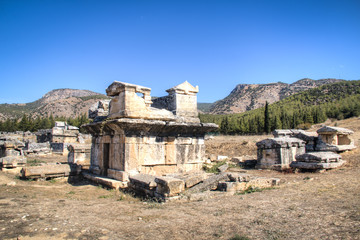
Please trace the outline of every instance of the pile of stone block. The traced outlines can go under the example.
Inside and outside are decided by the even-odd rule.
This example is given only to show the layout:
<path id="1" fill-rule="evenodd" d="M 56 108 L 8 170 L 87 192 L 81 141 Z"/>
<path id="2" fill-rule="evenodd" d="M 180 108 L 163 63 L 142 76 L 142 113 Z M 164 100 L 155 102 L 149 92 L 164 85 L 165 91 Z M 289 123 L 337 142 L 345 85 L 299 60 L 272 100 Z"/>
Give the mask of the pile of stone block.
<path id="1" fill-rule="evenodd" d="M 204 173 L 197 173 L 193 174 L 183 174 L 185 175 L 176 174 L 165 176 L 154 176 L 147 174 L 138 174 L 133 176 L 129 176 L 129 182 L 128 186 L 130 190 L 134 191 L 139 194 L 148 196 L 149 197 L 153 197 L 159 200 L 164 201 L 172 200 L 182 198 L 181 193 L 183 193 L 186 189 L 190 189 L 195 186 L 204 181 L 207 175 Z"/>
<path id="2" fill-rule="evenodd" d="M 276 186 L 280 184 L 280 179 L 276 178 L 253 177 L 248 174 L 240 173 L 227 173 L 228 180 L 226 181 L 220 181 L 217 188 L 219 191 L 223 191 L 231 193 L 241 192 L 246 190 L 252 188 L 252 189 L 257 188 L 261 189 L 266 188 L 270 188 Z"/>
<path id="3" fill-rule="evenodd" d="M 296 161 L 293 161 L 290 165 L 292 168 L 303 169 L 319 170 L 326 169 L 331 169 L 336 168 L 341 166 L 346 162 L 342 159 L 341 155 L 331 152 L 309 152 L 311 153 L 307 153 L 300 155 L 296 156 Z"/>
<path id="4" fill-rule="evenodd" d="M 184 199 L 193 199 L 194 196 L 201 193 L 213 191 L 221 191 L 231 193 L 242 191 L 251 188 L 269 188 L 280 184 L 280 180 L 275 178 L 268 178 L 252 177 L 248 174 L 223 172 L 218 174 L 211 174 L 201 173 L 182 175 L 158 176 L 154 176 L 146 174 L 138 174 L 133 176 L 129 176 L 130 181 L 128 184 L 129 189 L 139 194 L 155 198 L 160 201 L 164 201 Z"/>

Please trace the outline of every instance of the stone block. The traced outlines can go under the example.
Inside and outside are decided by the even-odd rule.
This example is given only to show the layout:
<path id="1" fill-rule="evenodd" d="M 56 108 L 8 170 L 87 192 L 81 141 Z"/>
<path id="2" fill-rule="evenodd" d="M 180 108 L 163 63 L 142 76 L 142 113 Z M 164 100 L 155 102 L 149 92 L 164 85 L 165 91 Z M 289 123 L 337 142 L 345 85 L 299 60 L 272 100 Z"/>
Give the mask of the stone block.
<path id="1" fill-rule="evenodd" d="M 53 165 L 33 166 L 29 167 L 25 167 L 21 170 L 21 174 L 23 178 L 28 178 L 32 179 L 37 178 L 60 177 L 62 177 L 79 174 L 81 171 L 81 166 L 79 166 L 68 164 L 55 164 Z"/>
<path id="2" fill-rule="evenodd" d="M 246 182 L 225 182 L 221 181 L 223 182 L 219 182 L 217 190 L 227 192 L 237 192 L 246 190 L 248 186 L 248 183 Z"/>
<path id="3" fill-rule="evenodd" d="M 136 174 L 138 175 L 129 176 L 129 180 L 131 184 L 134 184 L 148 189 L 155 188 L 157 185 L 155 181 L 155 179 L 156 177 L 151 175 L 145 174 Z"/>
<path id="4" fill-rule="evenodd" d="M 228 177 L 226 173 L 221 173 L 217 175 L 213 175 L 204 180 L 203 181 L 203 182 L 196 185 L 188 190 L 188 193 L 192 193 L 205 191 L 210 190 L 215 190 L 217 187 L 219 182 L 222 181 L 227 181 L 228 179 Z"/>
<path id="5" fill-rule="evenodd" d="M 185 184 L 183 180 L 171 177 L 159 177 L 155 178 L 155 180 L 156 184 L 157 182 L 156 193 L 161 195 L 165 197 L 170 197 L 175 196 L 182 192 L 185 188 Z"/>
<path id="6" fill-rule="evenodd" d="M 98 176 L 88 173 L 83 173 L 83 176 L 88 179 L 96 183 L 107 186 L 107 187 L 112 188 L 117 190 L 121 188 L 122 189 L 124 189 L 128 187 L 128 183 L 104 177 Z"/>
<path id="7" fill-rule="evenodd" d="M 128 173 L 127 172 L 113 169 L 108 169 L 107 172 L 108 177 L 121 181 L 129 181 Z"/>
<path id="8" fill-rule="evenodd" d="M 190 188 L 201 182 L 205 179 L 206 175 L 204 174 L 193 174 L 195 175 L 190 175 L 179 178 L 183 180 L 184 180 L 185 184 L 186 189 L 187 188 Z"/>
<path id="9" fill-rule="evenodd" d="M 235 173 L 231 172 L 233 173 L 228 173 L 229 180 L 232 182 L 249 182 L 250 180 L 250 176 L 249 174 L 239 173 Z"/>
<path id="10" fill-rule="evenodd" d="M 220 166 L 219 165 L 218 169 L 220 172 L 224 172 L 228 169 L 229 165 L 228 164 L 224 164 Z"/>
<path id="11" fill-rule="evenodd" d="M 24 166 L 27 162 L 26 158 L 22 156 L 8 156 L 0 158 L 0 166 L 4 168 L 9 168 L 21 166 Z"/>
<path id="12" fill-rule="evenodd" d="M 259 178 L 255 178 L 249 181 L 248 184 L 249 188 L 251 186 L 255 188 L 255 187 L 260 188 L 269 188 L 280 184 L 280 179 L 276 178 L 269 178 L 257 177 Z"/>

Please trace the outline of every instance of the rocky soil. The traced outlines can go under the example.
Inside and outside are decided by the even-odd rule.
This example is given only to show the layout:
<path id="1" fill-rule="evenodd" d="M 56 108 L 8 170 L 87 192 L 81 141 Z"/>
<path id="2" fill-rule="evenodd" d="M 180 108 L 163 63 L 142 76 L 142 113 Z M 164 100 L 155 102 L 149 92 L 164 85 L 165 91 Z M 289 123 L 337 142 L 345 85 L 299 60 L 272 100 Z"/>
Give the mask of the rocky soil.
<path id="1" fill-rule="evenodd" d="M 220 193 L 209 199 L 204 198 L 197 201 L 157 203 L 147 199 L 134 198 L 131 194 L 108 190 L 85 181 L 69 182 L 65 179 L 59 179 L 48 181 L 22 181 L 7 173 L 0 172 L 0 239 L 360 239 L 360 149 L 342 154 L 347 163 L 344 167 L 323 173 L 283 173 L 272 171 L 247 170 L 250 174 L 280 178 L 283 183 L 277 188 L 245 194 L 231 195 Z M 254 142 L 267 136 L 255 136 L 249 137 L 239 136 L 237 137 L 217 137 L 207 141 L 208 154 L 213 153 L 236 156 L 246 154 L 250 156 L 255 154 Z M 354 137 L 358 147 L 360 138 L 360 119 L 351 119 L 337 122 L 328 122 L 341 127 L 346 127 L 356 131 Z"/>

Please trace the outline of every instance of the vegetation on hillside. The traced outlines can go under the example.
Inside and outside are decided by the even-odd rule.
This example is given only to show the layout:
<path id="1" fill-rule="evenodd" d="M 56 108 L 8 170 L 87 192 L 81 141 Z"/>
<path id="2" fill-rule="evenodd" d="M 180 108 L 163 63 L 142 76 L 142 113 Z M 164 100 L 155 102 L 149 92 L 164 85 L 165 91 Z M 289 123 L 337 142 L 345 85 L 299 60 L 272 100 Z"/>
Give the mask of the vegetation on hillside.
<path id="1" fill-rule="evenodd" d="M 18 118 L 8 119 L 5 121 L 0 121 L 0 132 L 28 131 L 35 132 L 41 129 L 49 129 L 55 126 L 55 121 L 61 121 L 66 122 L 70 125 L 74 126 L 79 127 L 83 124 L 89 123 L 90 122 L 86 114 L 83 114 L 74 118 L 57 117 L 53 117 L 53 115 L 46 117 L 41 118 L 39 117 L 35 118 L 35 119 L 28 115 L 24 114 L 22 118 Z"/>
<path id="2" fill-rule="evenodd" d="M 276 103 L 268 105 L 268 110 L 265 112 L 265 107 L 239 114 L 219 115 L 201 114 L 199 115 L 202 122 L 214 122 L 220 126 L 219 132 L 223 134 L 256 134 L 268 132 L 269 125 L 271 131 L 275 129 L 285 129 L 296 128 L 305 129 L 312 124 L 324 122 L 328 118 L 334 118 L 339 120 L 360 115 L 360 81 L 345 81 L 326 85 L 293 95 Z M 267 118 L 267 124 L 264 123 Z"/>
<path id="3" fill-rule="evenodd" d="M 2 113 L 5 117 L 9 118 L 13 118 L 17 119 L 21 118 L 24 114 L 35 117 L 36 116 L 48 116 L 51 114 L 47 112 L 44 109 L 47 104 L 48 103 L 44 103 L 43 99 L 40 99 L 33 102 L 22 104 L 0 104 L 0 113 Z M 107 96 L 98 94 L 99 95 L 94 95 L 79 97 L 74 97 L 79 99 L 83 102 L 87 102 L 86 101 L 94 99 L 96 100 L 109 99 Z"/>
<path id="4" fill-rule="evenodd" d="M 210 109 L 213 104 L 214 103 L 197 103 L 197 107 L 199 111 L 205 112 L 209 112 Z"/>

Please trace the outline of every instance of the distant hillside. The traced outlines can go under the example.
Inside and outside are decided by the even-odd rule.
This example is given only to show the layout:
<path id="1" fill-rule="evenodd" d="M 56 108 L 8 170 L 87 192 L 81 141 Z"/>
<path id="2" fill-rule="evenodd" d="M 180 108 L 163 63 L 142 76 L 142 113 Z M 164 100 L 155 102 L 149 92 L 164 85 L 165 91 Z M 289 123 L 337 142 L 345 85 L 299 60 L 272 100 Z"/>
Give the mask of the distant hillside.
<path id="1" fill-rule="evenodd" d="M 341 79 L 326 79 L 314 80 L 305 78 L 291 84 L 283 83 L 282 82 L 266 84 L 241 84 L 237 85 L 227 97 L 214 103 L 210 108 L 208 112 L 212 114 L 222 114 L 241 113 L 247 111 L 256 109 L 265 106 L 266 101 L 269 103 L 273 103 L 292 95 L 303 91 L 321 86 L 325 84 L 329 84 L 342 81 L 346 81 Z"/>
<path id="2" fill-rule="evenodd" d="M 24 114 L 30 115 L 34 117 L 41 116 L 50 116 L 51 114 L 55 117 L 75 117 L 87 112 L 91 105 L 101 99 L 108 98 L 108 97 L 102 94 L 94 92 L 88 90 L 66 89 L 57 89 L 51 91 L 47 93 L 40 99 L 30 103 L 20 104 L 0 104 L 0 122 L 8 118 L 16 118 L 20 117 Z"/>
<path id="3" fill-rule="evenodd" d="M 213 104 L 214 103 L 197 103 L 197 107 L 199 112 L 201 113 L 205 113 L 210 111 L 211 107 Z"/>
<path id="4" fill-rule="evenodd" d="M 306 128 L 312 124 L 324 122 L 328 118 L 342 119 L 360 116 L 360 80 L 355 81 L 342 81 L 331 84 L 327 84 L 295 94 L 275 103 L 269 105 L 269 110 L 268 119 L 266 120 L 264 107 L 242 113 L 225 115 L 200 114 L 200 118 L 202 122 L 213 122 L 220 125 L 220 132 L 227 134 L 252 134 L 265 132 L 265 123 L 267 120 L 270 130 L 279 129 Z"/>

